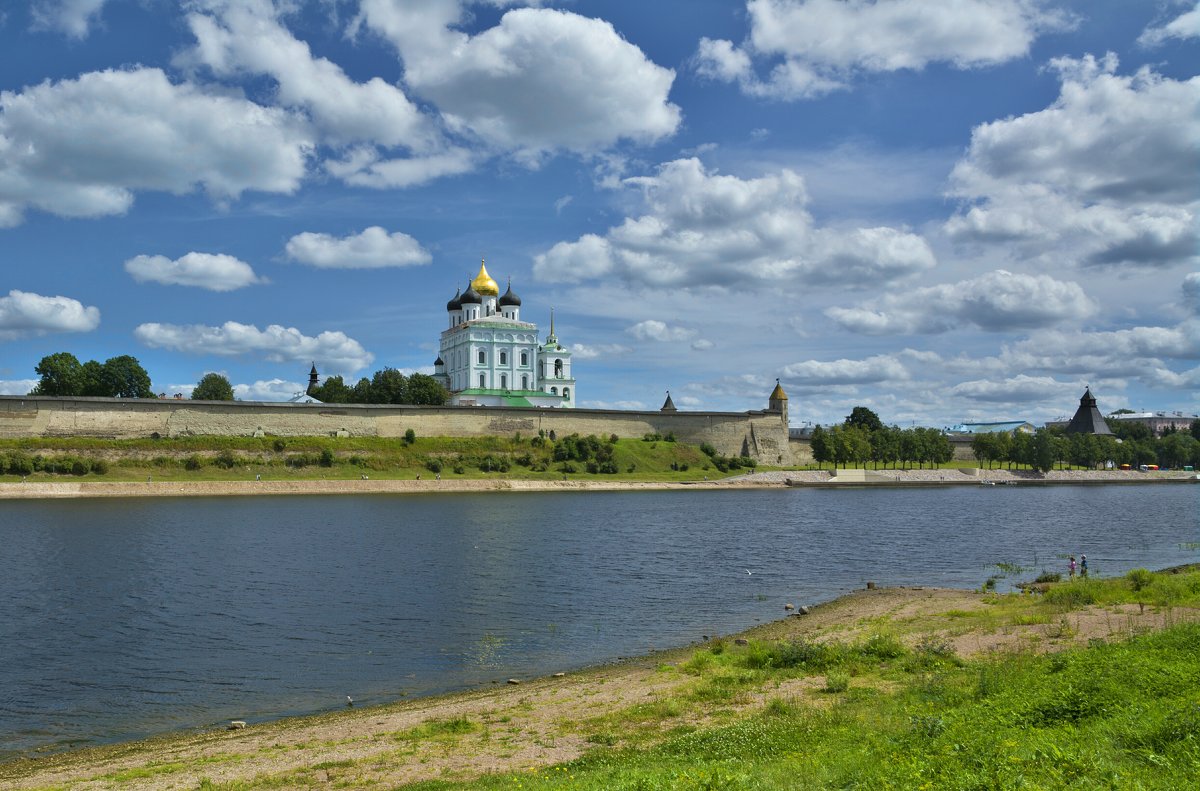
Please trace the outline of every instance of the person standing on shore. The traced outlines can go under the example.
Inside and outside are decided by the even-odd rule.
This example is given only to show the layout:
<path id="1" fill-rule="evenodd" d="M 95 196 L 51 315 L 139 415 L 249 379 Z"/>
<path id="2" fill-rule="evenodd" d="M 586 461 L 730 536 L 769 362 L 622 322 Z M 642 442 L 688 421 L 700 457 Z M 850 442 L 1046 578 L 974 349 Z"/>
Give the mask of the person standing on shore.
<path id="1" fill-rule="evenodd" d="M 1073 580 L 1076 574 L 1076 561 L 1074 556 L 1070 556 L 1068 566 L 1069 574 L 1069 578 Z"/>
<path id="2" fill-rule="evenodd" d="M 1080 560 L 1080 571 L 1081 577 L 1087 578 L 1088 574 L 1088 566 L 1087 559 L 1086 555 L 1081 555 Z"/>

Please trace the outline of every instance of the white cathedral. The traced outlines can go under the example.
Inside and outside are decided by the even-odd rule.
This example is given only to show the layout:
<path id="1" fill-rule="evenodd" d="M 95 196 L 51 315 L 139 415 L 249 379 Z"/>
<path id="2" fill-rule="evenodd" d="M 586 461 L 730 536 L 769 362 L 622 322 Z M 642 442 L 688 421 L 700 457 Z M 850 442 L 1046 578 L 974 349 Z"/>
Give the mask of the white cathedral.
<path id="1" fill-rule="evenodd" d="M 449 327 L 441 333 L 439 355 L 434 364 L 434 378 L 451 392 L 450 403 L 455 405 L 500 406 L 574 407 L 577 402 L 576 382 L 571 373 L 571 352 L 560 344 L 555 333 L 552 313 L 549 333 L 544 343 L 539 343 L 537 324 L 520 320 L 521 300 L 513 293 L 510 282 L 505 293 L 500 296 L 498 284 L 488 273 L 482 260 L 479 274 L 469 283 L 465 292 L 458 291 L 447 305 Z"/>

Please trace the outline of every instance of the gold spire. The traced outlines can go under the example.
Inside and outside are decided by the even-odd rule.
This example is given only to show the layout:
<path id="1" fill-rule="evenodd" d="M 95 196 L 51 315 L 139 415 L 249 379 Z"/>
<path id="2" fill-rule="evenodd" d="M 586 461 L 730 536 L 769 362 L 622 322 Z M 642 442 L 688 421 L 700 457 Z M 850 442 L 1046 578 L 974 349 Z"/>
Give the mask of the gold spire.
<path id="1" fill-rule="evenodd" d="M 471 283 L 473 289 L 482 296 L 499 296 L 499 287 L 495 280 L 491 278 L 486 269 L 485 260 L 481 258 L 481 265 L 479 273 Z"/>

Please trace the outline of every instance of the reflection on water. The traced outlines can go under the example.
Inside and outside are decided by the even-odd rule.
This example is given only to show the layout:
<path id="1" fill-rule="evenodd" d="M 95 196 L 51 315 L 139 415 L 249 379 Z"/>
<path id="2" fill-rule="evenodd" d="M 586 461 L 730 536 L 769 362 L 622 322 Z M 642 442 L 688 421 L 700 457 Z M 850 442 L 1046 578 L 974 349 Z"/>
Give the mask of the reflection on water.
<path id="1" fill-rule="evenodd" d="M 1062 571 L 1064 555 L 1087 553 L 1093 574 L 1116 574 L 1137 566 L 1160 567 L 1197 560 L 1199 486 L 1151 486 L 573 493 L 158 500 L 0 501 L 0 753 L 133 737 L 173 729 L 211 726 L 227 719 L 258 720 L 341 707 L 347 694 L 364 704 L 542 674 L 676 645 L 780 616 L 783 602 L 812 603 L 866 584 L 980 586 L 999 564 Z"/>

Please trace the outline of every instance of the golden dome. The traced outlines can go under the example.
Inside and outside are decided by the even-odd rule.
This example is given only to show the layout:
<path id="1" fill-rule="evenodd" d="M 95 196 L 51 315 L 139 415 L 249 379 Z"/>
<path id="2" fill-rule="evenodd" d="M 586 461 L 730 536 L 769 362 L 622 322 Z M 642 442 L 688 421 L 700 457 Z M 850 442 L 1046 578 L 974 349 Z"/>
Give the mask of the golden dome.
<path id="1" fill-rule="evenodd" d="M 471 283 L 471 287 L 482 296 L 499 296 L 499 288 L 497 282 L 491 278 L 486 269 L 485 263 L 481 258 L 481 267 L 477 276 Z"/>

